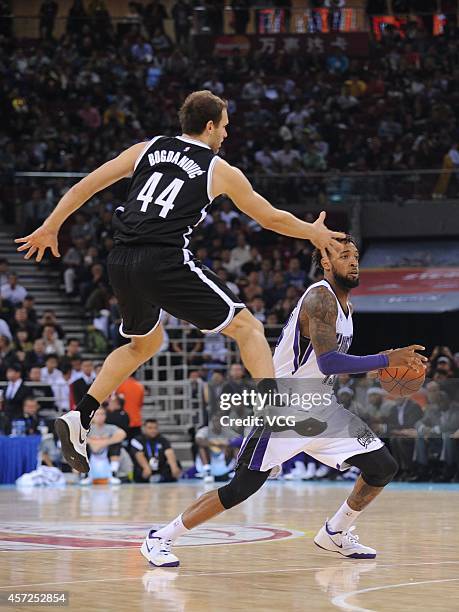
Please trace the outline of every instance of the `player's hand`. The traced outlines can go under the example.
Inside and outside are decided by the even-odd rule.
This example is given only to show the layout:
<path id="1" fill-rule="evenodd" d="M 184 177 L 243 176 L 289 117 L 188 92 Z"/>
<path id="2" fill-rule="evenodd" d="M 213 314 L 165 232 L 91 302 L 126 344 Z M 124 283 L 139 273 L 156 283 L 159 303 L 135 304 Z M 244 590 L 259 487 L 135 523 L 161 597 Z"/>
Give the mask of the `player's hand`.
<path id="1" fill-rule="evenodd" d="M 27 236 L 15 239 L 15 243 L 25 243 L 17 248 L 17 252 L 27 251 L 24 258 L 27 260 L 34 256 L 37 253 L 36 259 L 37 263 L 41 261 L 47 248 L 50 248 L 52 253 L 56 257 L 60 257 L 60 254 L 58 250 L 58 232 L 44 224 Z"/>
<path id="2" fill-rule="evenodd" d="M 419 354 L 415 351 L 421 351 L 425 350 L 425 347 L 418 345 L 411 345 L 402 348 L 385 351 L 382 353 L 387 354 L 389 362 L 389 367 L 405 366 L 415 370 L 415 371 L 420 372 L 424 371 L 426 367 L 425 363 L 428 361 L 427 357 Z"/>
<path id="3" fill-rule="evenodd" d="M 181 469 L 177 466 L 171 468 L 171 472 L 173 477 L 178 480 L 181 476 Z"/>
<path id="4" fill-rule="evenodd" d="M 325 211 L 322 211 L 316 221 L 312 224 L 313 230 L 313 234 L 310 240 L 321 252 L 323 257 L 327 257 L 328 253 L 335 255 L 339 253 L 343 246 L 336 239 L 344 239 L 347 234 L 330 230 L 325 226 L 324 222 L 326 215 Z"/>

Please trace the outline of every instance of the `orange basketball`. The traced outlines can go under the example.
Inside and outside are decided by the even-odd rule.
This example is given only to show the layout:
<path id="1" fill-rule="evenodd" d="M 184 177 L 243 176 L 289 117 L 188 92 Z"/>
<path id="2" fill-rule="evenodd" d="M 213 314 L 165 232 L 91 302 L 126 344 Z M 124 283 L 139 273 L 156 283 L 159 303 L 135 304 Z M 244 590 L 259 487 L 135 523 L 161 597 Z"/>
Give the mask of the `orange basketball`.
<path id="1" fill-rule="evenodd" d="M 425 368 L 422 372 L 418 372 L 411 368 L 400 366 L 398 367 L 387 367 L 378 371 L 380 381 L 382 388 L 392 395 L 398 397 L 408 396 L 419 390 L 423 384 L 425 379 Z"/>

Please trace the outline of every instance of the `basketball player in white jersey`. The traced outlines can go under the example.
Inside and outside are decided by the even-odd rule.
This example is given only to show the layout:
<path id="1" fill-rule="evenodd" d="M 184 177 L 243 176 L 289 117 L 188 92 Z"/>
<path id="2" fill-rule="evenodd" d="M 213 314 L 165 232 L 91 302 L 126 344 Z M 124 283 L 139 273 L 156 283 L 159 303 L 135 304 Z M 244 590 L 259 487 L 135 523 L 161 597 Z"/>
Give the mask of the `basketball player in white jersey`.
<path id="1" fill-rule="evenodd" d="M 207 334 L 221 332 L 237 342 L 245 367 L 262 388 L 271 387 L 274 374 L 272 355 L 261 324 L 222 280 L 193 256 L 188 248 L 194 228 L 203 221 L 214 198 L 226 193 L 239 209 L 265 228 L 287 236 L 308 240 L 324 252 L 340 249 L 336 239 L 345 236 L 340 232 L 333 232 L 324 226 L 325 212 L 311 225 L 286 212 L 275 208 L 254 190 L 243 173 L 216 155 L 227 135 L 228 115 L 226 102 L 208 91 L 195 91 L 187 97 L 178 114 L 183 134 L 175 136 L 155 136 L 151 141 L 136 144 L 92 172 L 67 191 L 44 224 L 31 234 L 16 240 L 26 259 L 33 257 L 39 262 L 48 247 L 58 257 L 57 234 L 64 221 L 96 193 L 123 178 L 131 177 L 125 203 L 114 211 L 113 220 L 115 246 L 110 252 L 107 262 L 108 275 L 121 312 L 120 334 L 131 341 L 116 349 L 107 357 L 99 374 L 76 408 L 56 420 L 55 428 L 61 442 L 63 455 L 72 468 L 84 473 L 89 471 L 86 439 L 92 417 L 99 406 L 132 372 L 158 352 L 163 342 L 162 310 L 191 323 Z"/>
<path id="2" fill-rule="evenodd" d="M 333 378 L 335 374 L 368 372 L 389 366 L 408 366 L 421 371 L 427 359 L 416 352 L 424 347 L 415 345 L 378 354 L 360 357 L 346 354 L 353 337 L 352 308 L 348 299 L 351 289 L 359 284 L 359 253 L 352 239 L 349 235 L 343 241 L 343 249 L 337 254 L 323 257 L 317 250 L 313 255 L 324 271 L 324 280 L 310 286 L 302 296 L 284 328 L 275 351 L 274 359 L 279 391 L 300 392 L 319 395 L 323 399 L 304 414 L 293 429 L 282 431 L 265 426 L 255 427 L 245 439 L 239 454 L 236 474 L 230 484 L 202 495 L 182 514 L 162 529 L 150 531 L 142 546 L 141 553 L 155 566 L 176 566 L 180 563 L 170 549 L 174 541 L 190 529 L 245 500 L 262 486 L 273 468 L 299 453 L 304 452 L 331 467 L 342 470 L 355 466 L 362 470 L 351 494 L 334 515 L 324 523 L 314 539 L 315 544 L 322 549 L 351 558 L 374 558 L 377 552 L 372 548 L 362 545 L 352 531 L 352 525 L 366 506 L 373 500 L 392 479 L 399 467 L 385 446 L 361 419 L 338 404 L 332 392 Z M 286 406 L 285 411 L 293 412 Z"/>

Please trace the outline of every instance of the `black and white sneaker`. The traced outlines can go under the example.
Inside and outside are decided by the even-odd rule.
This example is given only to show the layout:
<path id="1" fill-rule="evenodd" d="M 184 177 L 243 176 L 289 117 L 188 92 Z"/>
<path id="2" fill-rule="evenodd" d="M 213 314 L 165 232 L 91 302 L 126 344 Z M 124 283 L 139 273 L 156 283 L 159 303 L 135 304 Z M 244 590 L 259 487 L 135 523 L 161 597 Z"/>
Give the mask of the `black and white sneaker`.
<path id="1" fill-rule="evenodd" d="M 87 447 L 87 439 L 88 431 L 81 424 L 80 415 L 80 411 L 71 411 L 56 419 L 54 426 L 61 443 L 62 451 L 64 458 L 71 467 L 81 473 L 88 473 L 90 469 L 88 459 L 86 447 Z"/>

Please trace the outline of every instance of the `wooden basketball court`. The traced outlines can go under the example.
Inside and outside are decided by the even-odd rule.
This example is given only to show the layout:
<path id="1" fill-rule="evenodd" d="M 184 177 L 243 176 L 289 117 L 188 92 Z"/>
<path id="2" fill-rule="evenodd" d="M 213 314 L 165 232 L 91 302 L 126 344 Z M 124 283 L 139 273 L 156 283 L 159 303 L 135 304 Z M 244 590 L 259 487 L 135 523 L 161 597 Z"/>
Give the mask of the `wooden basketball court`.
<path id="1" fill-rule="evenodd" d="M 147 528 L 170 520 L 205 489 L 202 483 L 186 483 L 174 485 L 125 485 L 115 488 L 104 487 L 18 490 L 13 487 L 0 487 L 0 579 L 1 609 L 7 610 L 5 599 L 10 592 L 20 593 L 68 591 L 70 610 L 182 612 L 276 610 L 420 611 L 459 610 L 459 532 L 458 525 L 459 485 L 391 485 L 361 518 L 357 531 L 363 542 L 376 548 L 379 554 L 375 561 L 346 560 L 339 556 L 319 550 L 311 541 L 322 523 L 341 503 L 350 487 L 342 484 L 268 482 L 264 488 L 247 502 L 181 539 L 175 551 L 181 561 L 181 568 L 158 569 L 150 568 L 137 549 Z M 18 609 L 45 609 L 31 604 Z"/>

